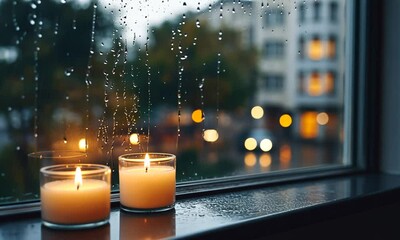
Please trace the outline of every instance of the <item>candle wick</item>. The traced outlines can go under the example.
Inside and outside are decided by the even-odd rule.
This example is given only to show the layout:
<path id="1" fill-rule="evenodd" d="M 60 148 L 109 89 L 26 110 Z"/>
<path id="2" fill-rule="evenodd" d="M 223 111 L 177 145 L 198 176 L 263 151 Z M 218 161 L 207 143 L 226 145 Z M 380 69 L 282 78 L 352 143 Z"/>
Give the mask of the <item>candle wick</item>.
<path id="1" fill-rule="evenodd" d="M 148 171 L 148 167 L 146 167 L 145 170 L 146 174 Z"/>
<path id="2" fill-rule="evenodd" d="M 79 190 L 80 186 L 80 184 L 77 184 L 77 190 Z"/>

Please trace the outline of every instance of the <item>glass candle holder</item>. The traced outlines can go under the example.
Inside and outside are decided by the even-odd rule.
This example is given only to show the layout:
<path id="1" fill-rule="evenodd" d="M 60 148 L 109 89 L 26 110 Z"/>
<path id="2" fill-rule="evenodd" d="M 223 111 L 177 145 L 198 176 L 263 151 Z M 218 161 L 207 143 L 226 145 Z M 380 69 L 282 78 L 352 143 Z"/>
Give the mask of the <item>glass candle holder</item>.
<path id="1" fill-rule="evenodd" d="M 110 212 L 111 169 L 107 166 L 95 164 L 61 164 L 41 168 L 40 185 L 41 211 L 43 224 L 48 227 L 58 229 L 79 229 L 97 227 L 108 223 Z"/>
<path id="2" fill-rule="evenodd" d="M 119 156 L 119 175 L 120 197 L 121 209 L 130 212 L 157 212 L 166 211 L 174 208 L 176 187 L 176 159 L 175 155 L 166 153 L 132 153 Z"/>

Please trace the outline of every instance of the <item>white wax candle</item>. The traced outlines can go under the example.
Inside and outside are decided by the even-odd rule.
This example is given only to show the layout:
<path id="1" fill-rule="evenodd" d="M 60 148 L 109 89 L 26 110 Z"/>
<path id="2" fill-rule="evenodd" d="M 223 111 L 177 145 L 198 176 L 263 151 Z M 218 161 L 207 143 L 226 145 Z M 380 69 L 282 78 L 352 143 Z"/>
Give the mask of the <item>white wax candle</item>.
<path id="1" fill-rule="evenodd" d="M 110 208 L 110 185 L 104 181 L 92 179 L 84 179 L 78 190 L 77 185 L 73 179 L 69 180 L 60 180 L 46 183 L 41 188 L 41 196 L 42 218 L 48 222 L 62 224 L 81 224 L 101 221 L 109 218 Z"/>
<path id="2" fill-rule="evenodd" d="M 122 168 L 119 172 L 120 186 L 120 200 L 122 205 L 127 207 L 141 209 L 149 209 L 160 208 L 172 205 L 175 201 L 175 196 L 176 182 L 175 178 L 176 172 L 173 167 L 165 166 L 152 166 L 147 170 L 143 167 Z"/>

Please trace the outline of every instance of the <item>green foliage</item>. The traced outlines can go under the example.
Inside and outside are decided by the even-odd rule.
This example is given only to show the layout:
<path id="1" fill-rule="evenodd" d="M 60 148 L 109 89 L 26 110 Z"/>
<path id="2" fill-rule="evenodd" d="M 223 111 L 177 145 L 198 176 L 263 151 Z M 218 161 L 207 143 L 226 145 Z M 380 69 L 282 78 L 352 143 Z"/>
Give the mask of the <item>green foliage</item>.
<path id="1" fill-rule="evenodd" d="M 152 31 L 147 51 L 141 50 L 137 52 L 138 57 L 134 63 L 140 74 L 137 78 L 141 89 L 148 89 L 147 83 L 151 80 L 151 101 L 153 105 L 164 104 L 175 106 L 177 102 L 177 93 L 179 88 L 182 95 L 182 103 L 194 107 L 201 107 L 201 91 L 204 95 L 204 106 L 210 108 L 220 107 L 222 109 L 232 110 L 245 105 L 250 95 L 254 81 L 252 77 L 256 64 L 256 55 L 254 49 L 246 48 L 241 41 L 240 33 L 227 28 L 222 28 L 223 36 L 219 41 L 219 31 L 212 28 L 204 21 L 199 29 L 194 19 L 185 22 L 185 24 L 173 22 L 166 22 Z M 142 91 L 141 98 L 146 99 L 148 91 Z M 199 88 L 204 80 L 203 89 Z"/>

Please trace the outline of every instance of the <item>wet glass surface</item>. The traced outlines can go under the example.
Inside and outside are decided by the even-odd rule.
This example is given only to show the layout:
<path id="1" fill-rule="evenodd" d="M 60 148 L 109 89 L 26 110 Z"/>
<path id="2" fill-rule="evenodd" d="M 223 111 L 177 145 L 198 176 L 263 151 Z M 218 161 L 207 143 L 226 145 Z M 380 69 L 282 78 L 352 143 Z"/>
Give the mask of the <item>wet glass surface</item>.
<path id="1" fill-rule="evenodd" d="M 56 150 L 75 150 L 87 152 L 87 161 L 109 165 L 113 170 L 112 188 L 118 191 L 118 156 L 129 152 L 167 152 L 177 155 L 177 181 L 181 182 L 273 172 L 286 170 L 349 164 L 344 158 L 344 146 L 348 137 L 345 133 L 345 107 L 344 96 L 347 85 L 344 77 L 347 70 L 345 55 L 346 27 L 351 18 L 346 18 L 345 9 L 349 1 L 333 0 L 328 3 L 313 0 L 301 1 L 282 0 L 278 1 L 210 1 L 137 1 L 98 0 L 23 1 L 12 0 L 0 2 L 0 205 L 38 199 L 38 172 L 43 162 L 27 158 L 30 152 Z"/>

